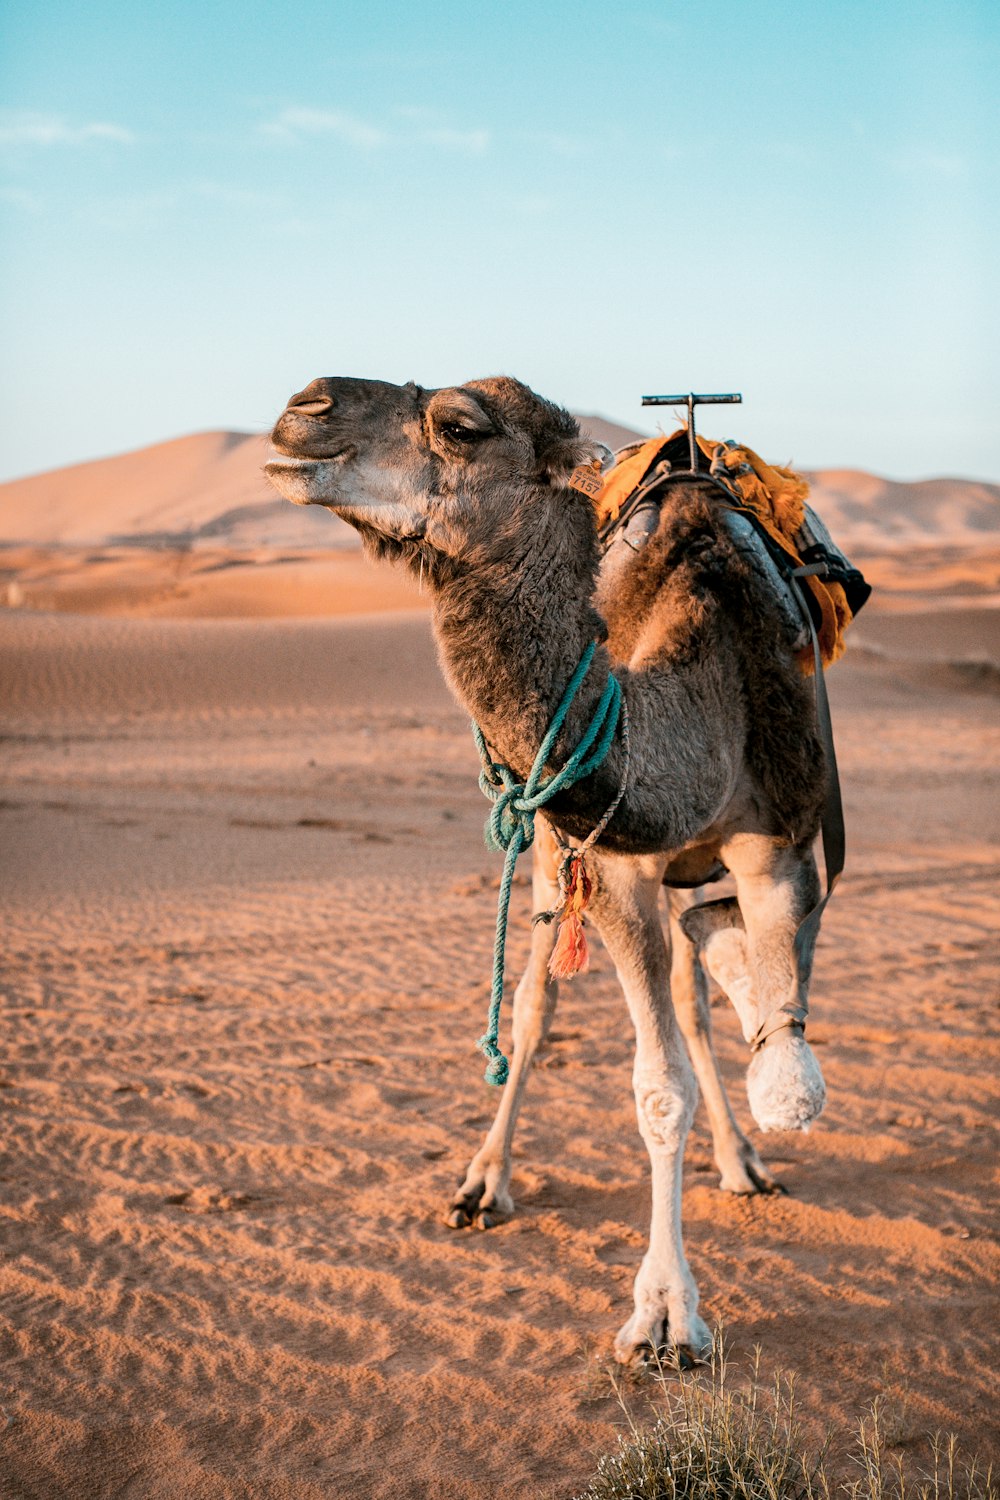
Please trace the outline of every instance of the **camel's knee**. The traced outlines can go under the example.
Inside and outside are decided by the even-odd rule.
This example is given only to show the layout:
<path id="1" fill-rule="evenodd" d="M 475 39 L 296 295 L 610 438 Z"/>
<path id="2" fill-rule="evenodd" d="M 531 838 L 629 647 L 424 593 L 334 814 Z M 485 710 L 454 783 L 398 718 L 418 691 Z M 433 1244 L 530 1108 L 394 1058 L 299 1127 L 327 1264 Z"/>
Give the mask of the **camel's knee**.
<path id="1" fill-rule="evenodd" d="M 692 1070 L 686 1066 L 677 1070 L 669 1080 L 654 1080 L 638 1076 L 634 1081 L 637 1115 L 640 1132 L 648 1145 L 672 1150 L 681 1148 L 690 1128 L 698 1098 L 697 1084 Z"/>
<path id="2" fill-rule="evenodd" d="M 735 1006 L 746 1041 L 753 1043 L 765 1025 L 786 1010 L 790 1018 L 805 1016 L 812 955 L 810 944 L 797 953 L 795 938 L 799 922 L 818 897 L 819 887 L 815 861 L 798 851 L 758 845 L 750 852 L 759 856 L 759 868 L 738 869 L 739 904 L 730 897 L 685 911 L 679 919 L 684 932 L 698 947 L 703 964 Z M 753 1117 L 764 1131 L 804 1129 L 821 1113 L 825 1102 L 825 1087 L 818 1062 L 800 1031 L 786 1026 L 777 1031 L 753 1054 L 747 1074 L 747 1093 Z"/>

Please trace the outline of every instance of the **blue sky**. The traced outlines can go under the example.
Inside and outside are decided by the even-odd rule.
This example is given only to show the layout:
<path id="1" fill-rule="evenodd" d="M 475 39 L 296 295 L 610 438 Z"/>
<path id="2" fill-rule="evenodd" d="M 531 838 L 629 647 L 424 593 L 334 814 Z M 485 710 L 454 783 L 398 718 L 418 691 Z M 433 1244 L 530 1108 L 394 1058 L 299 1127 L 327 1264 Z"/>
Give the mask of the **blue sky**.
<path id="1" fill-rule="evenodd" d="M 109 0 L 6 0 L 0 31 L 3 388 L 0 478 L 38 470 L 209 427 L 265 428 L 291 392 L 318 374 L 356 374 L 435 385 L 506 371 L 570 407 L 653 428 L 638 399 L 645 390 L 743 390 L 745 403 L 724 425 L 778 461 L 871 468 L 901 478 L 953 473 L 1000 480 L 998 274 L 1000 13 L 992 0 L 810 4 L 747 0 L 607 4 L 507 0 L 502 4 L 336 0 L 316 6 L 207 0 L 154 7 Z"/>

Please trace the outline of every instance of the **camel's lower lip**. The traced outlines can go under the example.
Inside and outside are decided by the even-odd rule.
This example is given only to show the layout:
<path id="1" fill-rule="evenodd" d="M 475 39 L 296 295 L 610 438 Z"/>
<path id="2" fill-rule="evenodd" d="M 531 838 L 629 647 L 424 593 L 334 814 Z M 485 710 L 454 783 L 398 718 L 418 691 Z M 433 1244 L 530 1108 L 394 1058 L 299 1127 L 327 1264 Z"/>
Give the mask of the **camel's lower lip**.
<path id="1" fill-rule="evenodd" d="M 325 504 L 332 500 L 337 492 L 340 470 L 353 452 L 347 447 L 341 453 L 317 458 L 280 457 L 271 460 L 264 465 L 264 473 L 271 484 L 287 499 L 297 504 Z"/>
<path id="2" fill-rule="evenodd" d="M 302 473 L 315 469 L 318 460 L 296 459 L 283 458 L 269 461 L 264 465 L 264 471 L 269 477 L 284 473 Z"/>
<path id="3" fill-rule="evenodd" d="M 342 462 L 349 456 L 350 450 L 344 449 L 337 453 L 316 458 L 300 458 L 283 456 L 269 461 L 264 465 L 264 472 L 269 476 L 281 473 L 296 473 L 304 475 L 317 469 L 320 465 Z"/>

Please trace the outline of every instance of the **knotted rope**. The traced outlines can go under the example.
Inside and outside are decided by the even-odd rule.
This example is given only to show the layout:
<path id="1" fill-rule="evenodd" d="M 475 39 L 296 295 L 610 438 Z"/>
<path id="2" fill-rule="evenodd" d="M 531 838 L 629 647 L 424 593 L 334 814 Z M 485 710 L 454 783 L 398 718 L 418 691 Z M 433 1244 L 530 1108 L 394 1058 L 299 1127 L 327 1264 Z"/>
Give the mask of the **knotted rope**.
<path id="1" fill-rule="evenodd" d="M 484 831 L 487 847 L 506 853 L 499 891 L 491 996 L 487 1032 L 476 1044 L 489 1060 L 484 1076 L 489 1084 L 504 1085 L 509 1074 L 508 1060 L 498 1046 L 499 1013 L 502 1004 L 506 933 L 511 889 L 517 857 L 533 843 L 535 813 L 562 789 L 567 788 L 596 770 L 606 758 L 625 707 L 619 682 L 611 672 L 593 716 L 578 745 L 559 770 L 546 778 L 544 772 L 554 745 L 571 706 L 589 670 L 597 648 L 597 641 L 589 644 L 556 709 L 525 782 L 519 782 L 509 766 L 493 760 L 480 726 L 472 720 L 473 735 L 481 758 L 480 789 L 493 803 Z M 616 800 L 601 821 L 601 832 L 624 793 L 626 768 Z"/>

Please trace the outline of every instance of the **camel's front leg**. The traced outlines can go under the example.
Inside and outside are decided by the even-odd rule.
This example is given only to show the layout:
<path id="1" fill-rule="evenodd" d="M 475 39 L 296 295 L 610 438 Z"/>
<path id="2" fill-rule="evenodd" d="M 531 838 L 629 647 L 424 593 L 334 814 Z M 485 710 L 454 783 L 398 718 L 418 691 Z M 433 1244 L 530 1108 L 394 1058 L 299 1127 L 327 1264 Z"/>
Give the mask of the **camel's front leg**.
<path id="1" fill-rule="evenodd" d="M 471 1225 L 486 1229 L 511 1217 L 515 1207 L 509 1189 L 512 1167 L 512 1141 L 532 1061 L 551 1024 L 557 1000 L 557 982 L 549 975 L 548 964 L 556 936 L 556 924 L 539 923 L 533 927 L 530 960 L 514 994 L 512 1030 L 513 1046 L 509 1077 L 500 1095 L 497 1113 L 486 1139 L 472 1161 L 449 1211 L 447 1223 L 455 1229 Z M 558 849 L 548 825 L 541 817 L 536 822 L 533 871 L 533 911 L 550 910 L 558 902 Z"/>
<path id="2" fill-rule="evenodd" d="M 652 1172 L 652 1211 L 649 1247 L 634 1282 L 634 1312 L 616 1336 L 616 1357 L 624 1363 L 654 1353 L 677 1350 L 681 1358 L 700 1358 L 710 1346 L 710 1332 L 698 1314 L 698 1292 L 683 1251 L 681 1232 L 681 1181 L 684 1147 L 697 1099 L 697 1087 L 670 1000 L 668 957 L 658 910 L 661 862 L 603 855 L 600 860 L 592 911 L 604 942 L 615 964 L 636 1030 L 636 1051 L 633 1079 L 639 1128 L 649 1153 Z"/>
<path id="3" fill-rule="evenodd" d="M 780 1185 L 767 1169 L 734 1117 L 721 1075 L 713 1044 L 705 975 L 695 946 L 682 926 L 680 918 L 693 900 L 692 893 L 668 890 L 668 903 L 670 922 L 671 960 L 670 985 L 673 1007 L 691 1059 L 709 1117 L 715 1160 L 720 1173 L 720 1188 L 740 1194 L 781 1191 Z"/>

